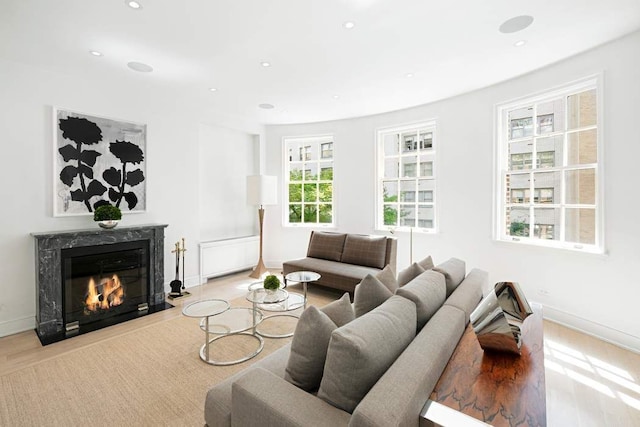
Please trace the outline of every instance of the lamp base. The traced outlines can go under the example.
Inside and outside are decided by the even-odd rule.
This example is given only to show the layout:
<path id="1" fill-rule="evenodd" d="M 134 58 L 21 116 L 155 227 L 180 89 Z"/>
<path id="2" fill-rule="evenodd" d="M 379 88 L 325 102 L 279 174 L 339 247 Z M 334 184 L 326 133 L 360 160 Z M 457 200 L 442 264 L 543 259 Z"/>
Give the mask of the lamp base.
<path id="1" fill-rule="evenodd" d="M 261 278 L 264 273 L 268 271 L 261 257 L 258 262 L 258 263 L 249 276 L 250 277 L 258 279 Z"/>

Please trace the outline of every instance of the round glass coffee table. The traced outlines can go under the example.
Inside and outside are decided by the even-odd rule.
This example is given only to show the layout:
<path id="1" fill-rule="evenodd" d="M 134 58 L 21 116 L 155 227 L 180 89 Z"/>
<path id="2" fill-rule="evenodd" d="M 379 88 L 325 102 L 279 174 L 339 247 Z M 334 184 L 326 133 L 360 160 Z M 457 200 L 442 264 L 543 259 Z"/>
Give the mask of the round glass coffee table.
<path id="1" fill-rule="evenodd" d="M 287 274 L 285 278 L 288 283 L 289 281 L 302 283 L 303 287 L 303 308 L 306 309 L 307 301 L 307 286 L 309 282 L 316 281 L 321 278 L 321 275 L 315 272 L 309 271 L 298 271 Z"/>
<path id="2" fill-rule="evenodd" d="M 300 307 L 282 309 L 288 306 L 287 302 L 291 296 L 287 291 L 281 289 L 275 290 L 267 290 L 254 284 L 250 286 L 250 290 L 245 299 L 253 303 L 253 309 L 260 311 L 262 310 L 276 312 L 278 313 L 264 316 L 262 320 L 266 320 L 271 318 L 283 316 L 298 318 L 298 315 L 288 313 L 286 312 Z M 256 328 L 257 334 L 269 338 L 284 338 L 293 336 L 293 332 L 284 334 L 273 334 L 262 332 Z"/>
<path id="3" fill-rule="evenodd" d="M 263 338 L 256 334 L 256 327 L 262 319 L 262 312 L 251 308 L 231 307 L 227 301 L 218 299 L 211 299 L 191 303 L 183 308 L 183 314 L 188 317 L 201 318 L 200 327 L 205 333 L 205 342 L 200 351 L 200 358 L 208 364 L 222 366 L 237 364 L 248 360 L 254 357 L 262 351 L 264 344 Z M 214 360 L 210 358 L 210 347 L 213 342 L 229 336 L 240 334 L 255 338 L 258 342 L 258 348 L 250 354 L 241 358 L 228 361 Z M 212 334 L 218 336 L 210 338 Z M 252 332 L 247 333 L 248 329 Z"/>

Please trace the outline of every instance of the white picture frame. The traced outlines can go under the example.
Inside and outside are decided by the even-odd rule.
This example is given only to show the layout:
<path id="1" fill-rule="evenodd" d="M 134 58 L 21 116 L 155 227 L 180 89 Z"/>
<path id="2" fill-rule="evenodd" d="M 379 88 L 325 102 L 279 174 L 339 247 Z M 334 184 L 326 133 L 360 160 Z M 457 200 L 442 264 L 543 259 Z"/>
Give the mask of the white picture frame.
<path id="1" fill-rule="evenodd" d="M 101 117 L 54 107 L 53 112 L 53 217 L 92 215 L 97 203 L 108 203 L 118 206 L 123 213 L 146 212 L 146 125 L 123 120 Z"/>

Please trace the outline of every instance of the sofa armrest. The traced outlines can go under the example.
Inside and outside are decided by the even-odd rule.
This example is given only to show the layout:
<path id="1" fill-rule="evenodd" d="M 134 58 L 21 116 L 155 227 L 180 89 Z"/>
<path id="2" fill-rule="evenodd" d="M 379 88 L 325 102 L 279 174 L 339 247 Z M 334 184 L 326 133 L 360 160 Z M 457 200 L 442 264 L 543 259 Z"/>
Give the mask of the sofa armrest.
<path id="1" fill-rule="evenodd" d="M 397 239 L 394 237 L 387 237 L 386 244 L 385 262 L 385 266 L 390 265 L 396 276 L 398 272 L 397 269 Z"/>
<path id="2" fill-rule="evenodd" d="M 259 368 L 251 370 L 245 375 L 234 383 L 232 387 L 232 426 L 310 426 L 347 426 L 350 419 L 350 414 L 335 407 L 266 370 Z"/>

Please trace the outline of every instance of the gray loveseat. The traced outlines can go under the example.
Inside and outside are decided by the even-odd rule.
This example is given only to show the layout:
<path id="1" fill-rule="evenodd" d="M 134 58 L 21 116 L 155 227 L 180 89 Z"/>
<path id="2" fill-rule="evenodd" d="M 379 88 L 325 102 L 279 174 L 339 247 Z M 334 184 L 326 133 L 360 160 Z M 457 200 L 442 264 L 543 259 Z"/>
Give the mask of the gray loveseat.
<path id="1" fill-rule="evenodd" d="M 307 256 L 304 258 L 283 262 L 283 277 L 292 272 L 307 270 L 321 274 L 321 279 L 312 283 L 353 293 L 356 285 L 368 274 L 376 274 L 389 265 L 396 272 L 397 239 L 391 237 L 312 231 L 310 237 Z"/>
<path id="2" fill-rule="evenodd" d="M 465 329 L 471 313 L 481 299 L 483 288 L 488 287 L 488 273 L 475 268 L 465 277 L 463 261 L 453 259 L 415 277 L 386 301 L 371 311 L 333 331 L 331 341 L 339 330 L 368 323 L 368 317 L 385 316 L 385 308 L 401 302 L 415 309 L 411 322 L 417 321 L 417 331 L 411 331 L 416 335 L 391 363 L 350 413 L 335 406 L 320 398 L 321 392 L 306 392 L 284 379 L 291 347 L 290 343 L 267 357 L 210 389 L 205 401 L 205 420 L 209 427 L 228 426 L 419 426 L 421 408 L 428 399 Z M 441 285 L 433 288 L 432 283 L 446 281 L 446 297 Z M 375 347 L 385 347 L 384 343 L 373 343 Z M 345 378 L 349 378 L 352 372 L 344 372 Z M 460 278 L 460 262 L 463 270 Z"/>

